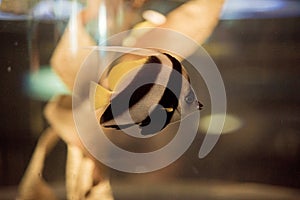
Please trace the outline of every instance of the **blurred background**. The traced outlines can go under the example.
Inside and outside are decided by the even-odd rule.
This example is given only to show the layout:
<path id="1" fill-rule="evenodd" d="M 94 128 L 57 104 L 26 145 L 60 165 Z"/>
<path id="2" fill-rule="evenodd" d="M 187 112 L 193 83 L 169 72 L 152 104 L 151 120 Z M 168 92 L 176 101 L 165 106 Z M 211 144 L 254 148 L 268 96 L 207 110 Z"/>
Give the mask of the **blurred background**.
<path id="1" fill-rule="evenodd" d="M 186 153 L 175 163 L 159 171 L 147 174 L 128 174 L 115 171 L 111 172 L 112 184 L 116 191 L 117 199 L 135 199 L 121 196 L 130 196 L 130 191 L 135 189 L 132 185 L 139 184 L 142 189 L 138 189 L 136 199 L 147 199 L 146 190 L 160 183 L 175 190 L 181 187 L 190 193 L 199 191 L 206 195 L 204 199 L 222 199 L 212 196 L 218 193 L 226 196 L 228 191 L 240 191 L 238 199 L 246 199 L 243 194 L 282 192 L 292 199 L 298 199 L 300 187 L 300 69 L 300 2 L 289 0 L 255 0 L 251 1 L 239 0 L 227 0 L 218 25 L 203 47 L 213 59 L 220 71 L 226 88 L 228 108 L 225 128 L 218 142 L 210 154 L 202 160 L 197 157 L 204 136 L 205 118 L 209 112 L 205 110 L 201 113 L 202 122 L 196 139 Z M 48 5 L 49 1 L 29 1 L 18 10 L 8 9 L 10 5 L 5 9 L 2 0 L 0 16 L 0 42 L 1 46 L 0 61 L 1 71 L 0 106 L 1 112 L 0 135 L 0 199 L 8 198 L 8 192 L 14 193 L 29 161 L 40 133 L 48 125 L 43 116 L 43 109 L 48 100 L 55 94 L 68 92 L 57 76 L 50 70 L 49 59 L 68 21 L 71 12 L 62 12 Z M 46 161 L 45 177 L 47 181 L 63 185 L 66 154 L 66 145 L 60 141 Z M 145 2 L 140 12 L 151 9 L 165 14 L 186 1 L 172 0 L 164 1 L 150 0 Z M 70 1 L 52 1 L 68 7 Z M 84 4 L 78 0 L 76 9 Z M 38 72 L 33 76 L 31 71 L 38 68 Z M 184 182 L 183 186 L 174 184 L 178 182 Z M 176 193 L 169 192 L 176 200 Z M 166 192 L 161 188 L 157 188 L 162 193 Z M 127 189 L 127 193 L 122 191 L 122 187 Z M 250 192 L 245 184 L 249 184 Z M 122 184 L 126 180 L 126 187 Z"/>

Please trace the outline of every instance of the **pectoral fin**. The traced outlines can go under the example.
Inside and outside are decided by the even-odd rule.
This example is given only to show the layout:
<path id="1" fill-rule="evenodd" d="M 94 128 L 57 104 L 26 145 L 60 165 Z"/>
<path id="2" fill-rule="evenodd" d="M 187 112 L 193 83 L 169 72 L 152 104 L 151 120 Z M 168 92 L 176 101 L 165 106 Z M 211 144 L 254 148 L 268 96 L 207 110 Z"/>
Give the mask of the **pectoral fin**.
<path id="1" fill-rule="evenodd" d="M 171 107 L 169 108 L 163 108 L 167 111 L 165 112 L 173 112 L 174 110 L 175 109 Z"/>

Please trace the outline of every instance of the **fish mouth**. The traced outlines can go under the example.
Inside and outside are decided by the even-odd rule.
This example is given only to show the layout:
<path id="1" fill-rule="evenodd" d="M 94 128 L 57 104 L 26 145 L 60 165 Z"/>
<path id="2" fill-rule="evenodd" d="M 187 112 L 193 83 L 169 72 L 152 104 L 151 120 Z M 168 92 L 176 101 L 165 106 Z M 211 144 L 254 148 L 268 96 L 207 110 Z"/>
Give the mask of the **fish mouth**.
<path id="1" fill-rule="evenodd" d="M 202 109 L 203 105 L 204 104 L 201 104 L 198 100 L 197 102 L 197 109 L 200 110 Z"/>

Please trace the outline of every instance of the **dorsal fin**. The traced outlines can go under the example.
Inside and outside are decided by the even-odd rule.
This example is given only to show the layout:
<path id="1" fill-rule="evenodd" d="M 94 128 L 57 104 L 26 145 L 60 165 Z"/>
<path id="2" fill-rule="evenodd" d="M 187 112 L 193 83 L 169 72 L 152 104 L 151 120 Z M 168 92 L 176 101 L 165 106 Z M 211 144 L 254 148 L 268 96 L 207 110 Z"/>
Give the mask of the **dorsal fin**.
<path id="1" fill-rule="evenodd" d="M 85 49 L 89 49 L 107 52 L 116 52 L 129 54 L 143 56 L 159 55 L 161 53 L 157 51 L 152 49 L 142 48 L 127 47 L 119 46 L 90 46 L 88 47 L 84 47 Z"/>

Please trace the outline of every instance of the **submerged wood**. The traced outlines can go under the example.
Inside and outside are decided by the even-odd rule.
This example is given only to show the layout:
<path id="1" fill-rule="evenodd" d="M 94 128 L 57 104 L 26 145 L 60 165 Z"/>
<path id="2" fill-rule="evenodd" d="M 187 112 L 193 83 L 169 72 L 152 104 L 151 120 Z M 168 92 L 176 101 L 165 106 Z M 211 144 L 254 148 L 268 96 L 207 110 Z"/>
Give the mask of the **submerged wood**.
<path id="1" fill-rule="evenodd" d="M 112 191 L 107 174 L 87 152 L 77 135 L 72 113 L 71 96 L 60 96 L 48 103 L 45 109 L 45 116 L 51 126 L 41 136 L 35 150 L 29 165 L 20 184 L 18 199 L 26 199 L 37 200 L 42 199 L 55 200 L 56 196 L 50 186 L 43 180 L 42 175 L 45 159 L 51 148 L 60 137 L 67 145 L 66 184 L 66 195 L 67 199 L 107 200 L 113 200 Z M 76 77 L 76 75 L 84 60 L 92 50 L 83 47 L 95 46 L 96 42 L 92 38 L 85 29 L 85 23 L 95 17 L 95 5 L 99 4 L 101 0 L 88 1 L 88 7 L 81 11 L 76 18 L 71 20 L 53 54 L 51 60 L 51 65 L 55 71 L 70 90 L 72 90 Z M 212 32 L 217 24 L 222 6 L 224 0 L 215 0 L 211 1 L 203 0 L 194 0 L 186 3 L 173 11 L 168 15 L 165 23 L 158 27 L 168 28 L 186 35 L 200 44 L 202 44 Z M 157 42 L 169 42 L 172 44 L 167 35 L 155 35 L 155 28 L 152 32 L 148 32 L 139 37 L 138 43 Z M 192 53 L 196 49 L 187 49 L 187 55 Z M 76 32 L 71 28 L 76 26 Z"/>

